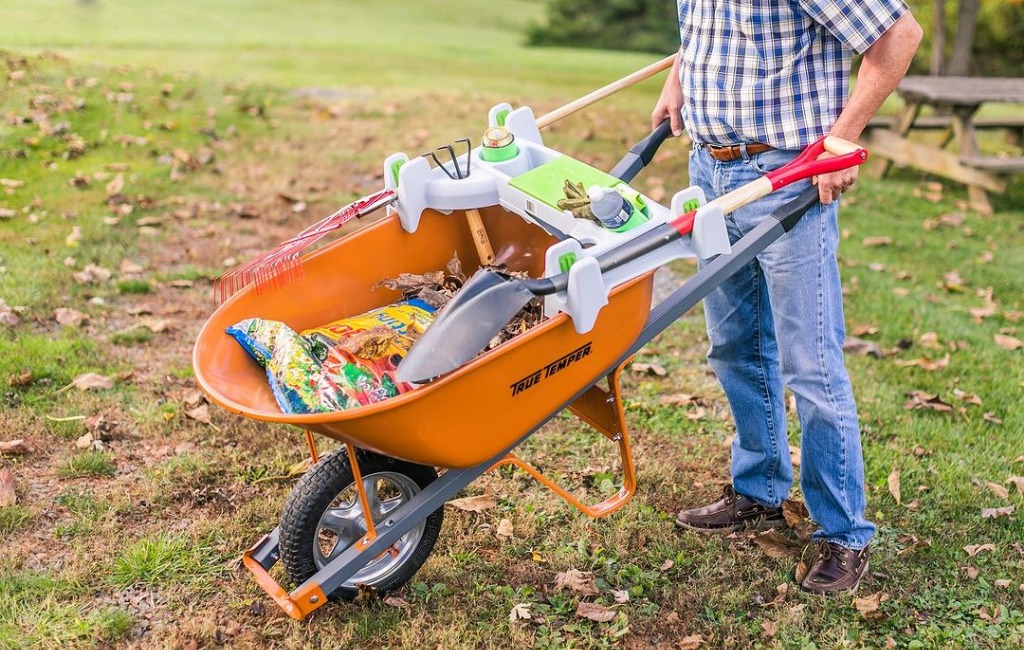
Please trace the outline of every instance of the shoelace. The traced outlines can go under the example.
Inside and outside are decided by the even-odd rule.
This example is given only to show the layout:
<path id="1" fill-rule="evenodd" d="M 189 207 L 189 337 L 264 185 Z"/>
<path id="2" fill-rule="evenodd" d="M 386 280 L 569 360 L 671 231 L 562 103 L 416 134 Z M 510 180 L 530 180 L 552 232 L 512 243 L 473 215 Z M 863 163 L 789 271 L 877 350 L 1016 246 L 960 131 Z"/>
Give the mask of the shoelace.
<path id="1" fill-rule="evenodd" d="M 823 560 L 828 560 L 832 556 L 833 552 L 830 544 L 826 541 L 820 541 L 819 544 L 819 554 Z"/>
<path id="2" fill-rule="evenodd" d="M 734 503 L 738 500 L 738 496 L 734 489 L 731 485 L 725 485 L 723 488 L 723 494 L 726 504 L 730 505 Z"/>
<path id="3" fill-rule="evenodd" d="M 847 566 L 847 561 L 843 555 L 837 553 L 833 548 L 832 544 L 824 540 L 819 542 L 819 554 L 822 560 L 828 560 L 834 555 L 836 555 L 839 565 L 843 567 Z"/>

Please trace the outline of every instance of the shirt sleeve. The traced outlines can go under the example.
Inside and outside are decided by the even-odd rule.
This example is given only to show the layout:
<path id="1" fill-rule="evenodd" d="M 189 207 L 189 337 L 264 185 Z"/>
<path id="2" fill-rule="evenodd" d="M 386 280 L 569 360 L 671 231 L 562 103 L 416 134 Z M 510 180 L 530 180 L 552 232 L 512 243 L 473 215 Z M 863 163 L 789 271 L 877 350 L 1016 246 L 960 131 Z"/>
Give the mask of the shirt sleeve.
<path id="1" fill-rule="evenodd" d="M 800 5 L 811 18 L 823 26 L 842 43 L 858 54 L 863 53 L 903 15 L 909 11 L 904 0 L 798 0 Z"/>

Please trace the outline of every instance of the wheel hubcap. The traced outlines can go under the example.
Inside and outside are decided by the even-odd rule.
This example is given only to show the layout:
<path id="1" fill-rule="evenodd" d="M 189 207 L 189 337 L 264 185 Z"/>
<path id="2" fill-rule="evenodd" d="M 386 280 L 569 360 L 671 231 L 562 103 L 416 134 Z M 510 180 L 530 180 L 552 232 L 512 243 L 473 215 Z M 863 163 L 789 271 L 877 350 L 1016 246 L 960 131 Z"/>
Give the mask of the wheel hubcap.
<path id="1" fill-rule="evenodd" d="M 411 478 L 403 474 L 392 472 L 381 472 L 363 476 L 362 481 L 367 498 L 368 512 L 364 511 L 354 484 L 338 495 L 319 519 L 313 543 L 313 554 L 317 569 L 322 568 L 363 537 L 367 531 L 367 517 L 371 515 L 375 526 L 386 520 L 390 513 L 419 493 L 420 488 Z M 395 573 L 413 553 L 422 538 L 426 525 L 425 521 L 400 538 L 391 549 L 369 563 L 343 584 L 352 590 L 359 584 L 376 585 Z"/>

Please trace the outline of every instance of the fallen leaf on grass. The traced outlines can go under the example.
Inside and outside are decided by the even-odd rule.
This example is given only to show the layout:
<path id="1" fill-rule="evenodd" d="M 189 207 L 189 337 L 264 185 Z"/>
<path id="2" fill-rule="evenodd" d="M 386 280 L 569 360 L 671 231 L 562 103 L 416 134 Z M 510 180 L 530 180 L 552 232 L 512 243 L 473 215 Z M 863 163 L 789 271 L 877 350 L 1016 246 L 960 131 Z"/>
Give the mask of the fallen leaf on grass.
<path id="1" fill-rule="evenodd" d="M 1024 477 L 1016 476 L 1011 476 L 1004 482 L 1011 484 L 1016 488 L 1018 492 L 1024 494 Z"/>
<path id="2" fill-rule="evenodd" d="M 953 391 L 954 397 L 968 403 L 978 405 L 982 405 L 983 403 L 979 396 L 975 394 L 964 391 L 956 387 Z"/>
<path id="3" fill-rule="evenodd" d="M 980 574 L 980 570 L 975 567 L 961 567 L 961 569 L 967 577 L 971 580 L 976 580 Z"/>
<path id="4" fill-rule="evenodd" d="M 13 474 L 9 468 L 0 468 L 0 507 L 14 505 L 17 503 L 17 498 L 15 484 Z"/>
<path id="5" fill-rule="evenodd" d="M 981 607 L 977 612 L 977 616 L 981 619 L 992 624 L 998 624 L 1001 618 L 1002 610 L 997 608 L 993 612 L 988 609 L 990 608 L 986 605 Z"/>
<path id="6" fill-rule="evenodd" d="M 448 505 L 460 510 L 468 512 L 482 512 L 488 509 L 496 507 L 497 504 L 490 494 L 485 494 L 477 496 L 460 498 L 449 501 Z"/>
<path id="7" fill-rule="evenodd" d="M 904 557 L 914 552 L 915 550 L 920 549 L 930 548 L 932 544 L 931 544 L 930 540 L 920 540 L 915 536 L 912 535 L 900 540 L 900 543 L 905 544 L 904 548 L 897 552 L 897 557 Z"/>
<path id="8" fill-rule="evenodd" d="M 888 477 L 887 482 L 888 490 L 898 505 L 901 504 L 901 492 L 900 473 L 898 469 L 894 467 Z"/>
<path id="9" fill-rule="evenodd" d="M 4 300 L 0 297 L 0 324 L 14 327 L 20 324 L 21 318 L 12 306 L 8 306 Z"/>
<path id="10" fill-rule="evenodd" d="M 862 244 L 866 247 L 878 247 L 891 245 L 893 241 L 892 237 L 884 236 L 869 236 L 871 237 L 866 237 L 862 240 Z"/>
<path id="11" fill-rule="evenodd" d="M 850 353 L 862 356 L 870 356 L 876 358 L 884 358 L 886 354 L 879 344 L 855 337 L 848 337 L 843 345 L 843 350 Z"/>
<path id="12" fill-rule="evenodd" d="M 296 477 L 304 474 L 313 466 L 313 462 L 310 457 L 306 457 L 288 467 L 287 477 Z"/>
<path id="13" fill-rule="evenodd" d="M 8 386 L 13 387 L 23 387 L 32 385 L 35 380 L 34 375 L 31 369 L 26 368 L 17 374 L 13 374 L 8 377 Z"/>
<path id="14" fill-rule="evenodd" d="M 569 569 L 568 571 L 557 573 L 555 580 L 555 589 L 560 590 L 564 589 L 576 592 L 585 596 L 598 596 L 600 593 L 596 586 L 593 572 L 585 572 L 574 569 Z"/>
<path id="15" fill-rule="evenodd" d="M 674 565 L 674 561 L 670 559 L 666 559 L 663 563 L 659 568 L 659 571 L 664 572 L 670 570 Z"/>
<path id="16" fill-rule="evenodd" d="M 968 545 L 962 548 L 967 553 L 968 557 L 974 557 L 982 552 L 994 552 L 996 549 L 995 545 L 991 543 L 985 543 L 987 544 L 973 545 Z"/>
<path id="17" fill-rule="evenodd" d="M 375 601 L 378 599 L 378 592 L 375 586 L 363 584 L 357 584 L 357 593 L 352 602 L 362 605 L 366 605 Z"/>
<path id="18" fill-rule="evenodd" d="M 967 282 L 955 271 L 951 271 L 944 274 L 941 286 L 943 288 L 948 292 L 957 293 L 962 293 L 966 290 L 965 286 Z"/>
<path id="19" fill-rule="evenodd" d="M 607 622 L 613 620 L 617 613 L 612 609 L 599 604 L 587 602 L 580 602 L 575 613 L 579 617 L 588 619 L 597 622 Z"/>
<path id="20" fill-rule="evenodd" d="M 125 181 L 123 173 L 119 173 L 106 185 L 105 189 L 108 196 L 114 196 L 120 194 L 124 188 Z"/>
<path id="21" fill-rule="evenodd" d="M 998 579 L 994 581 L 994 585 L 998 588 L 1008 588 L 1011 584 L 1011 580 L 1007 579 Z"/>
<path id="22" fill-rule="evenodd" d="M 614 589 L 610 591 L 613 597 L 613 598 L 617 604 L 624 604 L 630 602 L 630 596 L 628 590 L 620 590 Z"/>
<path id="23" fill-rule="evenodd" d="M 85 373 L 74 378 L 71 383 L 66 388 L 73 386 L 81 391 L 94 390 L 104 390 L 112 388 L 114 384 L 114 378 L 101 375 L 95 373 Z"/>
<path id="24" fill-rule="evenodd" d="M 996 334 L 994 338 L 995 343 L 1004 348 L 1013 351 L 1024 348 L 1024 341 L 1008 335 Z"/>
<path id="25" fill-rule="evenodd" d="M 917 366 L 926 371 L 933 371 L 946 368 L 949 364 L 951 356 L 948 352 L 941 359 L 933 360 L 923 357 L 910 360 L 898 360 L 894 363 L 900 367 L 906 367 Z"/>
<path id="26" fill-rule="evenodd" d="M 187 391 L 182 395 L 181 400 L 185 405 L 191 408 L 197 406 L 205 401 L 205 396 L 203 392 L 197 389 L 192 389 Z"/>
<path id="27" fill-rule="evenodd" d="M 678 646 L 679 650 L 697 650 L 703 643 L 703 639 L 702 635 L 696 634 L 685 637 L 679 641 Z"/>
<path id="28" fill-rule="evenodd" d="M 103 442 L 99 437 L 95 436 L 91 432 L 87 432 L 77 439 L 75 443 L 76 448 L 83 450 L 90 450 L 101 451 L 103 448 Z"/>
<path id="29" fill-rule="evenodd" d="M 200 405 L 192 409 L 185 411 L 185 415 L 189 418 L 208 425 L 212 424 L 207 404 L 200 404 Z"/>
<path id="30" fill-rule="evenodd" d="M 1000 484 L 992 482 L 986 482 L 985 485 L 988 489 L 990 491 L 999 498 L 1004 500 L 1009 498 L 1009 491 L 1007 488 Z"/>
<path id="31" fill-rule="evenodd" d="M 880 604 L 890 599 L 890 595 L 886 593 L 879 592 L 862 598 L 856 598 L 854 604 L 861 617 L 865 620 L 878 620 L 885 615 L 879 610 Z"/>
<path id="32" fill-rule="evenodd" d="M 1000 425 L 1004 422 L 1002 419 L 997 417 L 991 412 L 987 412 L 983 414 L 983 419 L 994 424 Z"/>
<path id="33" fill-rule="evenodd" d="M 509 519 L 503 518 L 500 521 L 495 533 L 499 538 L 512 538 L 514 535 L 513 525 Z"/>
<path id="34" fill-rule="evenodd" d="M 804 503 L 796 500 L 787 500 L 782 503 L 782 510 L 784 518 L 787 524 L 796 534 L 798 538 L 804 541 L 808 541 L 816 528 L 809 518 L 809 514 Z"/>
<path id="35" fill-rule="evenodd" d="M 397 596 L 392 596 L 387 597 L 383 599 L 383 604 L 393 607 L 403 609 L 411 609 L 411 604 L 401 598 Z"/>
<path id="36" fill-rule="evenodd" d="M 631 372 L 638 374 L 645 374 L 659 377 L 663 377 L 668 374 L 666 369 L 662 366 L 656 363 L 633 363 L 630 367 Z"/>
<path id="37" fill-rule="evenodd" d="M 983 519 L 996 519 L 1004 517 L 1008 517 L 1015 512 L 1015 506 L 1010 505 L 1004 507 L 983 509 L 981 515 Z"/>
<path id="38" fill-rule="evenodd" d="M 781 559 L 787 558 L 798 554 L 803 547 L 798 543 L 793 541 L 773 530 L 770 530 L 754 536 L 752 541 L 767 555 L 772 558 Z"/>
<path id="39" fill-rule="evenodd" d="M 532 617 L 530 610 L 532 603 L 518 603 L 512 608 L 509 615 L 509 621 L 514 622 L 518 620 L 522 620 L 531 619 Z"/>
<path id="40" fill-rule="evenodd" d="M 879 328 L 868 324 L 858 324 L 852 328 L 851 333 L 854 337 L 861 337 L 867 335 L 873 335 L 878 333 Z"/>
<path id="41" fill-rule="evenodd" d="M 778 630 L 776 624 L 770 621 L 765 621 L 761 623 L 762 633 L 765 638 L 773 638 L 776 634 Z"/>
<path id="42" fill-rule="evenodd" d="M 27 445 L 23 439 L 14 439 L 16 440 L 4 441 L 0 441 L 0 454 L 15 455 L 26 454 L 31 453 L 31 448 Z"/>
<path id="43" fill-rule="evenodd" d="M 79 284 L 86 285 L 109 281 L 113 274 L 110 270 L 95 264 L 88 264 L 83 270 L 72 275 L 73 279 Z"/>
<path id="44" fill-rule="evenodd" d="M 916 390 L 906 393 L 909 399 L 904 403 L 904 410 L 927 409 L 943 412 L 948 412 L 952 411 L 952 406 L 944 401 L 936 394 L 930 394 L 919 390 Z"/>
<path id="45" fill-rule="evenodd" d="M 60 307 L 55 310 L 53 314 L 54 320 L 59 324 L 65 326 L 80 327 L 88 321 L 88 316 L 81 312 L 70 308 Z"/>

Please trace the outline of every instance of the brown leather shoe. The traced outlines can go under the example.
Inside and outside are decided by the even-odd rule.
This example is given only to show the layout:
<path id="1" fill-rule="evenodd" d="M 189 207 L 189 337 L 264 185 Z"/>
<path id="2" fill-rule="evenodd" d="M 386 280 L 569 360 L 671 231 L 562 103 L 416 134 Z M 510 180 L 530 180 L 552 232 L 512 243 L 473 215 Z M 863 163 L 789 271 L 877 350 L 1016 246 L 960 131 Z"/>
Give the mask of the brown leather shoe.
<path id="1" fill-rule="evenodd" d="M 675 522 L 677 526 L 703 532 L 725 533 L 743 529 L 759 530 L 786 526 L 781 507 L 769 508 L 761 505 L 747 497 L 736 493 L 731 485 L 725 485 L 721 498 L 708 506 L 686 510 L 679 513 Z"/>
<path id="2" fill-rule="evenodd" d="M 848 549 L 838 544 L 820 540 L 818 544 L 818 552 L 800 586 L 806 591 L 822 595 L 843 594 L 854 594 L 860 581 L 867 571 L 869 563 L 867 547 L 860 550 Z"/>

